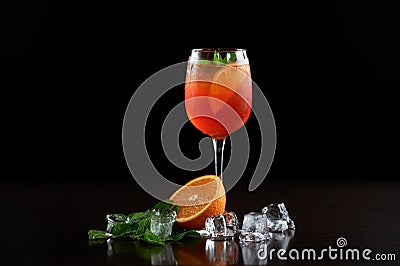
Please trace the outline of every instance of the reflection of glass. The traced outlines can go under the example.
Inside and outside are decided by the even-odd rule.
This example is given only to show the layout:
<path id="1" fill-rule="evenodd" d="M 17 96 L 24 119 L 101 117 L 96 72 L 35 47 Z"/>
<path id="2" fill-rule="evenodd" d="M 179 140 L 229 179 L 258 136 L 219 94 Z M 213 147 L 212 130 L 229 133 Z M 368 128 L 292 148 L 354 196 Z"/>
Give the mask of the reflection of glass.
<path id="1" fill-rule="evenodd" d="M 174 256 L 173 250 L 171 246 L 172 245 L 166 244 L 163 249 L 159 252 L 157 253 L 151 254 L 151 264 L 154 265 L 177 265 L 177 262 Z"/>
<path id="2" fill-rule="evenodd" d="M 157 209 L 156 209 L 151 212 L 151 221 L 150 228 L 151 232 L 158 236 L 163 240 L 166 240 L 171 234 L 173 225 L 176 219 L 176 212 L 171 210 Z"/>
<path id="3" fill-rule="evenodd" d="M 212 138 L 215 152 L 215 169 L 216 175 L 222 178 L 223 164 L 223 151 L 225 140 L 228 135 L 241 128 L 250 116 L 252 99 L 252 83 L 250 77 L 250 68 L 246 50 L 240 49 L 195 49 L 191 51 L 187 69 L 185 87 L 185 100 L 186 112 L 192 124 L 198 129 Z"/>
<path id="4" fill-rule="evenodd" d="M 206 255 L 208 256 L 209 262 L 215 265 L 229 265 L 236 264 L 238 260 L 239 256 L 239 250 L 238 246 L 236 242 L 232 240 L 224 241 L 214 241 L 208 238 L 205 245 Z"/>
<path id="5" fill-rule="evenodd" d="M 240 245 L 242 253 L 243 261 L 244 265 L 266 265 L 267 263 L 267 242 L 240 242 Z"/>

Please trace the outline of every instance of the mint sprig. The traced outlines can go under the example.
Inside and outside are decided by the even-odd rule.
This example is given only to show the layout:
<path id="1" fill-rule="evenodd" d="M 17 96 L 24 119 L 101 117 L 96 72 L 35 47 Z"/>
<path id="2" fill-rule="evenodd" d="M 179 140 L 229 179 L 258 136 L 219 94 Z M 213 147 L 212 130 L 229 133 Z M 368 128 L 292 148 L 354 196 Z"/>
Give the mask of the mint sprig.
<path id="1" fill-rule="evenodd" d="M 172 201 L 166 200 L 158 203 L 150 209 L 144 212 L 135 212 L 128 215 L 126 221 L 120 222 L 115 222 L 110 226 L 107 227 L 107 231 L 95 230 L 88 230 L 88 236 L 89 240 L 97 240 L 113 238 L 130 238 L 134 240 L 144 241 L 153 245 L 163 245 L 166 243 L 159 237 L 150 231 L 150 212 L 155 209 L 178 210 L 178 206 L 174 205 Z M 196 230 L 182 230 L 184 231 L 175 230 L 169 238 L 164 241 L 179 241 L 186 237 L 197 238 L 201 238 L 201 236 Z"/>
<path id="2" fill-rule="evenodd" d="M 226 64 L 228 64 L 232 62 L 235 62 L 237 58 L 235 52 L 227 52 L 225 57 L 222 57 L 221 53 L 217 51 L 214 51 L 214 55 L 213 60 L 215 62 Z"/>
<path id="3" fill-rule="evenodd" d="M 215 50 L 212 59 L 201 59 L 197 60 L 197 63 L 200 64 L 206 65 L 214 63 L 219 64 L 228 64 L 234 62 L 236 62 L 237 58 L 236 53 L 234 52 L 226 52 L 226 56 L 224 58 L 221 53 L 222 52 L 217 52 L 219 51 Z"/>

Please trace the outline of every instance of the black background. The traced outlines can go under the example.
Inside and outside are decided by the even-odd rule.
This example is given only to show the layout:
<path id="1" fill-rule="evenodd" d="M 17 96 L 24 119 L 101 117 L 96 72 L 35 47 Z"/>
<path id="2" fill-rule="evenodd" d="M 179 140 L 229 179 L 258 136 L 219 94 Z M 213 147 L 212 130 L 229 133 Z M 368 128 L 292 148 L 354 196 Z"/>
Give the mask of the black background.
<path id="1" fill-rule="evenodd" d="M 2 239 L 0 243 L 1 259 L 11 265 L 105 265 L 116 264 L 139 265 L 144 263 L 133 251 L 109 257 L 106 245 L 91 246 L 87 239 L 88 229 L 105 229 L 105 215 L 110 212 L 128 213 L 150 208 L 157 200 L 143 190 L 133 179 L 125 162 L 122 146 L 122 126 L 125 109 L 136 88 L 149 76 L 162 68 L 187 60 L 191 48 L 206 47 L 237 47 L 247 49 L 254 81 L 261 87 L 269 102 L 275 118 L 277 133 L 277 144 L 275 158 L 267 178 L 255 192 L 247 192 L 248 182 L 257 163 L 260 137 L 257 122 L 252 114 L 246 126 L 251 137 L 251 159 L 244 175 L 236 187 L 227 194 L 227 210 L 233 210 L 241 217 L 250 210 L 257 210 L 273 201 L 284 201 L 296 225 L 296 235 L 292 243 L 296 247 L 327 248 L 340 236 L 346 237 L 351 247 L 370 247 L 377 252 L 397 252 L 398 242 L 398 183 L 400 151 L 399 128 L 400 42 L 399 5 L 394 1 L 342 1 L 266 1 L 262 7 L 245 2 L 240 4 L 208 2 L 186 3 L 183 10 L 169 2 L 162 5 L 151 2 L 146 6 L 125 5 L 118 2 L 90 2 L 12 1 L 12 7 L 0 7 L 0 86 L 2 98 L 2 166 L 0 200 Z M 147 139 L 149 151 L 158 169 L 170 179 L 181 183 L 203 174 L 213 172 L 212 165 L 199 172 L 183 171 L 171 165 L 162 153 L 159 131 L 167 111 L 184 98 L 183 87 L 176 87 L 158 102 L 156 112 L 150 115 Z M 184 153 L 193 158 L 199 155 L 196 142 L 204 136 L 188 123 L 182 131 L 181 146 Z M 308 260 L 296 265 L 310 265 Z"/>
<path id="2" fill-rule="evenodd" d="M 6 8 L 1 22 L 2 68 L 2 91 L 5 95 L 4 140 L 7 175 L 1 176 L 4 182 L 128 182 L 134 182 L 125 163 L 122 149 L 121 134 L 124 111 L 136 88 L 150 75 L 164 67 L 187 60 L 191 48 L 210 47 L 238 47 L 247 49 L 254 81 L 262 88 L 274 112 L 278 139 L 275 158 L 268 178 L 279 180 L 303 179 L 332 180 L 377 179 L 395 180 L 400 172 L 398 165 L 400 146 L 398 121 L 399 107 L 400 41 L 397 5 L 378 1 L 317 1 L 305 3 L 267 2 L 266 7 L 218 5 L 207 4 L 180 12 L 175 9 L 127 7 L 95 3 L 73 7 L 49 2 L 38 4 L 28 2 L 16 6 L 8 13 Z M 171 179 L 184 181 L 204 173 L 212 173 L 212 166 L 198 173 L 187 173 L 175 168 L 161 155 L 156 163 L 158 168 L 165 169 Z M 249 178 L 257 162 L 259 134 L 256 119 L 252 116 L 246 125 L 252 137 L 252 158 L 244 178 Z M 192 140 L 203 136 L 188 124 L 181 142 L 185 154 L 194 158 L 198 151 Z M 150 127 L 152 142 L 150 152 L 157 155 L 161 152 L 157 124 L 162 122 L 163 116 L 154 116 Z M 159 103 L 166 114 L 172 102 L 183 97 L 183 87 L 177 87 Z"/>

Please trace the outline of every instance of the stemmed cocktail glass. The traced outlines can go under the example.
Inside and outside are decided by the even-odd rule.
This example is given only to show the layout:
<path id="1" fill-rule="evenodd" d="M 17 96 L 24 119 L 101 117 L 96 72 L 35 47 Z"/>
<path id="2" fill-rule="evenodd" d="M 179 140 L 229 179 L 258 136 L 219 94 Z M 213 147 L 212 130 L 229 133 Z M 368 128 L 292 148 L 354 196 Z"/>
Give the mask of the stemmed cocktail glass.
<path id="1" fill-rule="evenodd" d="M 230 48 L 226 49 L 219 48 L 215 49 L 211 48 L 205 49 L 192 49 L 188 62 L 185 86 L 185 105 L 187 114 L 192 124 L 203 133 L 208 135 L 212 138 L 215 156 L 215 174 L 222 179 L 223 165 L 223 153 L 226 137 L 244 126 L 250 115 L 252 102 L 252 86 L 249 61 L 245 49 Z"/>

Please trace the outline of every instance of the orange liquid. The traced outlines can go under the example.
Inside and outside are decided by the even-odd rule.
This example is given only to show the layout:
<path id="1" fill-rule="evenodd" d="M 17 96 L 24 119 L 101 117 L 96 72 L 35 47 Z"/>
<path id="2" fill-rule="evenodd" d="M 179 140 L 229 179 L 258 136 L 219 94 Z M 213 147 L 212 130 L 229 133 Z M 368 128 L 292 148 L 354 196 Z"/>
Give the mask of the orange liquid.
<path id="1" fill-rule="evenodd" d="M 222 85 L 206 81 L 190 81 L 185 83 L 185 103 L 187 115 L 194 126 L 205 134 L 217 139 L 224 139 L 228 135 L 236 131 L 242 127 L 249 118 L 251 111 L 252 96 L 251 81 L 249 78 L 248 80 L 239 85 L 237 89 L 234 91 Z"/>

